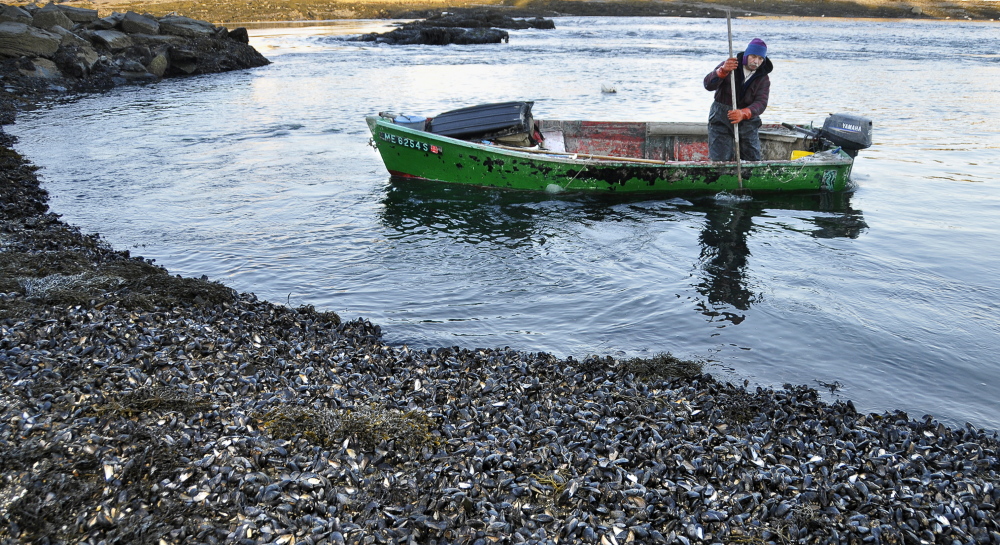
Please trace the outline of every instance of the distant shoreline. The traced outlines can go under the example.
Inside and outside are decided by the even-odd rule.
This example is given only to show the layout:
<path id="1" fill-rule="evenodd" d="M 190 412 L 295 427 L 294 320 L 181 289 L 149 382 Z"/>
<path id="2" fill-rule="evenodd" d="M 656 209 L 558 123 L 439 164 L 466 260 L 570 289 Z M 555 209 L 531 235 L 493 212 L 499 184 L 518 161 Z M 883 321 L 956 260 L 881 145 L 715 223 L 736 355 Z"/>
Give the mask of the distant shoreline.
<path id="1" fill-rule="evenodd" d="M 597 16 L 638 16 L 723 17 L 728 8 L 735 17 L 758 16 L 782 16 L 1000 21 L 1000 0 L 973 0 L 958 2 L 935 0 L 803 0 L 758 2 L 754 0 L 719 0 L 697 1 L 675 0 L 529 0 L 525 1 L 507 0 L 373 0 L 362 2 L 330 0 L 270 0 L 266 2 L 248 2 L 240 0 L 218 0 L 211 2 L 198 2 L 190 0 L 74 0 L 64 4 L 97 9 L 102 16 L 115 12 L 132 11 L 160 16 L 173 12 L 178 14 L 219 24 L 332 20 L 337 19 L 379 19 L 424 18 L 440 12 L 488 8 L 502 10 L 512 17 Z"/>

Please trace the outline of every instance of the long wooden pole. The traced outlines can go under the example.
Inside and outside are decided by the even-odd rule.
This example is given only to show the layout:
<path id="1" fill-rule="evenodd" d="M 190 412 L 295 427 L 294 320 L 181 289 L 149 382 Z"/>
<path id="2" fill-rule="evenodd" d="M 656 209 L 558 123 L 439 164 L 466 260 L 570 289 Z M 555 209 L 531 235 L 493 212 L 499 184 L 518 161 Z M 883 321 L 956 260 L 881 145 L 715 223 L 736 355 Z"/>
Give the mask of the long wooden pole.
<path id="1" fill-rule="evenodd" d="M 735 141 L 735 153 L 737 176 L 740 190 L 744 189 L 743 188 L 741 167 L 740 148 L 739 123 L 733 124 Z M 729 10 L 727 10 L 727 26 L 728 32 L 729 54 L 730 58 L 734 57 L 732 34 L 731 15 Z M 737 98 L 735 70 L 729 74 L 731 85 L 731 89 L 733 109 L 737 111 Z M 736 70 L 742 69 L 738 66 Z"/>

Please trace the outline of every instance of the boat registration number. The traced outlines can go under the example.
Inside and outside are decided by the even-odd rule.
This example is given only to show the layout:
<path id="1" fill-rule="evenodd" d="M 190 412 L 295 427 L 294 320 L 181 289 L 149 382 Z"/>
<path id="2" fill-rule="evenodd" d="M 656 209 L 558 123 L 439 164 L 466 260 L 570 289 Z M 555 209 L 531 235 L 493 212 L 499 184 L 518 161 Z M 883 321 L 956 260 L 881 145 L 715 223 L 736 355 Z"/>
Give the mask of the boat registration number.
<path id="1" fill-rule="evenodd" d="M 421 151 L 437 154 L 441 154 L 441 148 L 436 145 L 396 135 L 390 134 L 382 131 L 380 134 L 381 139 L 387 142 L 399 145 Z"/>

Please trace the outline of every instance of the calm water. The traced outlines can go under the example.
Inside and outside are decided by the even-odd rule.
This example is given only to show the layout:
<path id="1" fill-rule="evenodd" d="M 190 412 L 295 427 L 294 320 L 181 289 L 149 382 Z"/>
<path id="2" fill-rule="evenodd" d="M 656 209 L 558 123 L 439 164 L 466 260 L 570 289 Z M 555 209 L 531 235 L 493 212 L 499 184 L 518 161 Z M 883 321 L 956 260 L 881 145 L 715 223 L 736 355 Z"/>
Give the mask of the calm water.
<path id="1" fill-rule="evenodd" d="M 830 111 L 863 114 L 875 120 L 875 143 L 856 162 L 854 195 L 751 201 L 656 199 L 622 201 L 593 197 L 537 195 L 391 181 L 368 139 L 363 116 L 381 111 L 427 115 L 482 102 L 534 99 L 536 117 L 704 121 L 711 99 L 700 80 L 728 52 L 724 19 L 558 18 L 556 31 L 514 31 L 508 45 L 394 48 L 345 42 L 342 36 L 376 30 L 383 22 L 344 22 L 323 27 L 253 31 L 253 44 L 275 63 L 257 70 L 166 82 L 53 104 L 19 117 L 20 151 L 40 165 L 52 207 L 68 221 L 185 276 L 207 276 L 274 302 L 333 310 L 348 318 L 364 317 L 382 325 L 388 341 L 417 347 L 502 346 L 580 358 L 592 353 L 626 358 L 667 352 L 708 362 L 710 372 L 728 379 L 766 385 L 840 383 L 832 398 L 852 398 L 862 411 L 905 410 L 916 418 L 928 413 L 948 423 L 1000 428 L 1000 317 L 1000 227 L 1000 140 L 995 113 L 1000 104 L 1000 57 L 996 48 L 998 23 L 761 19 L 733 21 L 737 48 L 756 36 L 765 38 L 776 66 L 766 121 L 821 122 Z M 601 94 L 601 85 L 615 85 L 618 94 Z"/>

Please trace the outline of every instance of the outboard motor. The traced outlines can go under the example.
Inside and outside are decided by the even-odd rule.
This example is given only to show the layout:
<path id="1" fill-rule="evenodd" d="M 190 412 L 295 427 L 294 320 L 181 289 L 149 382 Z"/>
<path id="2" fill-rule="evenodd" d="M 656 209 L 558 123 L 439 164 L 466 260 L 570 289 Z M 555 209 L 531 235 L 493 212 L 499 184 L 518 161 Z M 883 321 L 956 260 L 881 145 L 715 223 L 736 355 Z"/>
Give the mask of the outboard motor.
<path id="1" fill-rule="evenodd" d="M 822 128 L 818 132 L 817 136 L 834 144 L 841 147 L 852 158 L 857 156 L 859 150 L 869 148 L 872 143 L 872 121 L 865 117 L 847 114 L 831 114 L 825 120 Z"/>

